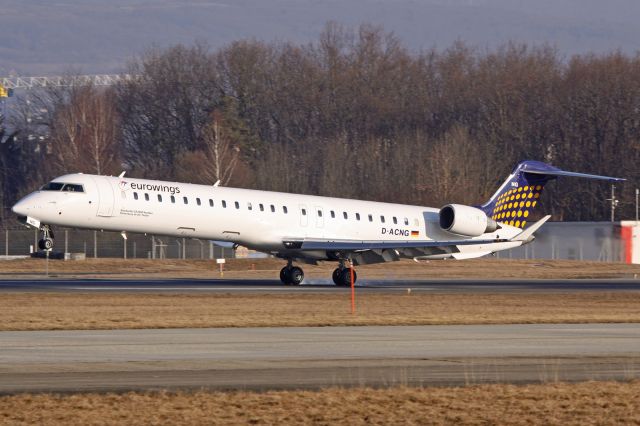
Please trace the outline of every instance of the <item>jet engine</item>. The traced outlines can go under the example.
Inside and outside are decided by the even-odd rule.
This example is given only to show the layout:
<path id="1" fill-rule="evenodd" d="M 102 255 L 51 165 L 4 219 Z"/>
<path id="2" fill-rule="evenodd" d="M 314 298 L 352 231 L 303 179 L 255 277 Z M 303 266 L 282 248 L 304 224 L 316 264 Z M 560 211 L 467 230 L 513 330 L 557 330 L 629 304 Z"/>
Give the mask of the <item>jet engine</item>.
<path id="1" fill-rule="evenodd" d="M 469 206 L 456 204 L 450 204 L 441 208 L 439 212 L 439 223 L 441 228 L 445 230 L 456 234 L 473 237 L 479 236 L 488 232 L 493 232 L 498 229 L 498 225 L 496 221 L 490 218 L 481 210 L 477 208 Z"/>

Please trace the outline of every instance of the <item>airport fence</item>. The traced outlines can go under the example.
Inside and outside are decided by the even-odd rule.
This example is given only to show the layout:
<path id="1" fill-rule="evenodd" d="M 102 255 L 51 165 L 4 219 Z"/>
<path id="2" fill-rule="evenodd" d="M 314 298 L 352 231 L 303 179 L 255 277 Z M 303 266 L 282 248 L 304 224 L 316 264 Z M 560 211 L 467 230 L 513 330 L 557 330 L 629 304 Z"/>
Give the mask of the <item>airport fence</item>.
<path id="1" fill-rule="evenodd" d="M 237 251 L 230 247 L 221 247 L 210 241 L 185 238 L 162 237 L 128 233 L 126 241 L 119 233 L 55 228 L 55 251 L 67 253 L 79 253 L 89 257 L 114 258 L 181 259 L 207 259 L 241 257 L 255 257 L 259 255 L 241 248 Z M 611 262 L 624 261 L 625 249 L 620 236 L 620 222 L 552 222 L 544 225 L 536 234 L 536 238 L 533 243 L 514 249 L 496 253 L 497 258 L 528 259 L 561 259 Z M 24 228 L 0 230 L 0 236 L 4 241 L 4 247 L 0 249 L 0 255 L 11 256 L 29 255 L 37 245 L 39 235 L 36 230 Z"/>
<path id="2" fill-rule="evenodd" d="M 70 229 L 56 228 L 54 252 L 77 254 L 82 254 L 87 257 L 98 258 L 133 258 L 156 259 L 205 259 L 228 258 L 237 257 L 234 249 L 230 247 L 221 247 L 209 241 L 186 238 L 176 238 L 127 233 L 125 240 L 120 233 Z M 4 244 L 0 254 L 7 256 L 21 256 L 28 255 L 37 249 L 37 242 L 40 237 L 37 230 L 25 229 L 5 229 L 1 231 Z"/>
<path id="3" fill-rule="evenodd" d="M 621 235 L 619 222 L 547 222 L 535 235 L 535 240 L 530 244 L 510 250 L 496 253 L 497 258 L 528 259 L 557 259 L 614 262 L 625 261 L 625 250 Z"/>

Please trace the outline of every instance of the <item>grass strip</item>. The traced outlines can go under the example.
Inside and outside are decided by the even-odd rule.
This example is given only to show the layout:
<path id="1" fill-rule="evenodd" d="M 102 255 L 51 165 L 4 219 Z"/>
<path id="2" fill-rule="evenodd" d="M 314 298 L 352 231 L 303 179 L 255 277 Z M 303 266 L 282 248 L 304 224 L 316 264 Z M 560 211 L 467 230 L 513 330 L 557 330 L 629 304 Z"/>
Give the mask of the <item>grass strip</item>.
<path id="1" fill-rule="evenodd" d="M 640 322 L 640 292 L 611 292 L 502 294 L 469 294 L 397 293 L 387 294 L 363 293 L 358 295 L 356 315 L 351 315 L 349 294 L 339 293 L 213 294 L 97 293 L 3 293 L 0 298 L 0 330 L 130 329 L 155 328 L 304 326 L 371 325 L 486 324 L 535 323 L 618 323 Z"/>
<path id="2" fill-rule="evenodd" d="M 193 425 L 221 425 L 240 424 L 271 425 L 275 424 L 318 425 L 466 424 L 483 425 L 503 424 L 520 425 L 542 424 L 555 425 L 593 425 L 640 424 L 640 381 L 627 382 L 588 382 L 572 384 L 558 383 L 520 386 L 499 384 L 450 388 L 414 388 L 402 387 L 381 389 L 361 388 L 344 389 L 334 388 L 317 391 L 223 392 L 134 393 L 116 394 L 73 394 L 69 395 L 27 394 L 0 397 L 0 423 L 7 425 L 43 424 L 54 425 L 188 424 Z"/>

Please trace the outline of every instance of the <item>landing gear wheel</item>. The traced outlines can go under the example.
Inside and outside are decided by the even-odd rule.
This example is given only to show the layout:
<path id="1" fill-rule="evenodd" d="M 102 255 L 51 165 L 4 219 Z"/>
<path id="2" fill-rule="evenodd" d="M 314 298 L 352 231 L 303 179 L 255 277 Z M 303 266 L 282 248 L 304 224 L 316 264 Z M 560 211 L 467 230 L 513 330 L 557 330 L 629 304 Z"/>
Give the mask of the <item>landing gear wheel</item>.
<path id="1" fill-rule="evenodd" d="M 40 250 L 50 250 L 53 248 L 54 244 L 53 239 L 49 238 L 43 238 L 38 241 L 38 246 Z"/>
<path id="2" fill-rule="evenodd" d="M 41 250 L 46 250 L 48 251 L 52 249 L 54 245 L 54 239 L 53 241 L 54 236 L 52 228 L 48 225 L 41 225 L 40 229 L 42 237 L 38 242 L 38 248 Z"/>
<path id="3" fill-rule="evenodd" d="M 290 270 L 289 274 L 289 278 L 290 284 L 296 285 L 300 285 L 303 282 L 304 278 L 304 274 L 302 269 L 298 267 L 292 267 Z"/>
<path id="4" fill-rule="evenodd" d="M 302 269 L 298 267 L 283 267 L 280 272 L 280 278 L 282 283 L 286 285 L 299 285 L 303 282 L 304 278 L 304 273 Z"/>
<path id="5" fill-rule="evenodd" d="M 341 285 L 340 278 L 341 270 L 340 268 L 336 268 L 333 272 L 332 277 L 332 279 L 335 285 Z"/>
<path id="6" fill-rule="evenodd" d="M 344 268 L 340 273 L 339 277 L 340 285 L 348 287 L 352 286 L 351 285 L 351 273 L 352 269 L 350 268 Z M 353 270 L 353 278 L 354 286 L 357 279 L 357 275 L 355 270 Z"/>
<path id="7" fill-rule="evenodd" d="M 286 285 L 289 284 L 288 272 L 290 268 L 289 268 L 285 266 L 285 267 L 282 268 L 280 272 L 280 279 L 282 283 Z"/>

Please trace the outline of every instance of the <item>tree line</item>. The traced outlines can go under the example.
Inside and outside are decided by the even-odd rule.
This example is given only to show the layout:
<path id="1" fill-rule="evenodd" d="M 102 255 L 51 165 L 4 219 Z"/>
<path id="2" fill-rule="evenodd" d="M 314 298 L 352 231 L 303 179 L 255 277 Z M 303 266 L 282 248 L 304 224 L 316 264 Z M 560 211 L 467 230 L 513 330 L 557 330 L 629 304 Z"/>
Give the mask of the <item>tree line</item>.
<path id="1" fill-rule="evenodd" d="M 394 35 L 369 24 L 352 30 L 330 22 L 316 42 L 304 45 L 243 39 L 215 51 L 201 44 L 149 50 L 130 63 L 128 73 L 136 77 L 110 88 L 68 87 L 29 93 L 0 132 L 0 169 L 3 224 L 12 218 L 7 208 L 20 196 L 57 175 L 73 172 L 117 174 L 126 169 L 128 176 L 211 184 L 219 179 L 223 185 L 434 206 L 450 203 L 478 204 L 489 198 L 517 162 L 526 159 L 542 160 L 570 170 L 624 177 L 629 181 L 616 187 L 619 219 L 635 217 L 634 192 L 639 176 L 640 142 L 640 57 L 617 53 L 564 57 L 551 47 L 508 43 L 494 50 L 479 50 L 459 41 L 445 50 L 408 51 Z M 605 220 L 609 218 L 609 185 L 563 178 L 544 194 L 542 204 L 558 220 Z"/>

